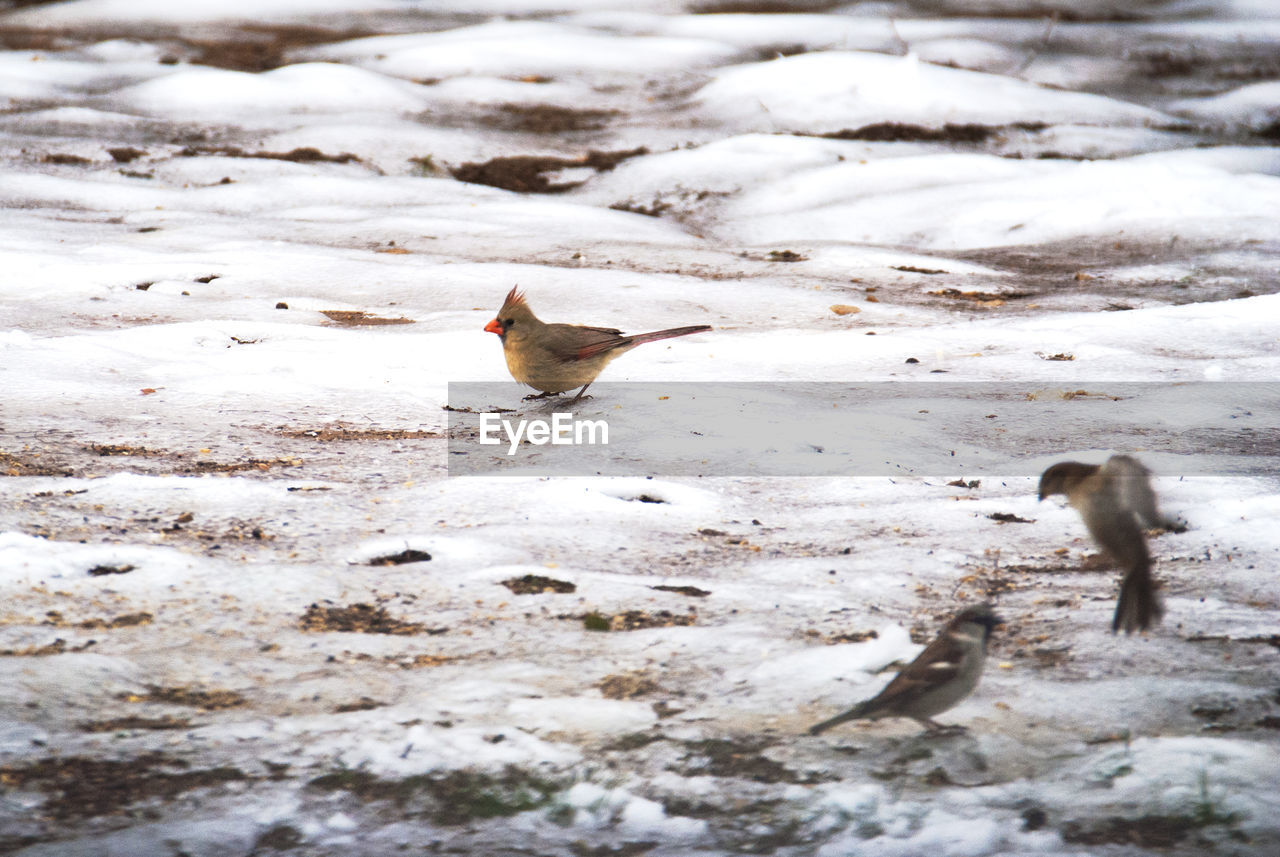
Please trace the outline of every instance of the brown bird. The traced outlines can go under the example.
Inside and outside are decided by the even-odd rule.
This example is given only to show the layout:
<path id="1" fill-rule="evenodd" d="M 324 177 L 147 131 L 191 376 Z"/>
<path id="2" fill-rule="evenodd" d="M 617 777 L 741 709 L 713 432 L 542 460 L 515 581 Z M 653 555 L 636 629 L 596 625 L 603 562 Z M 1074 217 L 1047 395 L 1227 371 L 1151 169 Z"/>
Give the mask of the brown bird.
<path id="1" fill-rule="evenodd" d="M 1112 626 L 1113 633 L 1123 627 L 1126 633 L 1146 629 L 1159 622 L 1164 612 L 1151 573 L 1151 560 L 1142 526 L 1178 530 L 1186 528 L 1160 515 L 1149 479 L 1150 473 L 1137 459 L 1126 455 L 1114 455 L 1102 466 L 1070 461 L 1056 463 L 1043 472 L 1039 484 L 1039 499 L 1056 494 L 1064 494 L 1079 513 L 1094 541 L 1124 572 Z"/>
<path id="2" fill-rule="evenodd" d="M 967 607 L 953 618 L 935 640 L 876 696 L 857 705 L 845 712 L 811 727 L 808 734 L 816 735 L 836 725 L 855 719 L 878 719 L 886 717 L 907 717 L 915 720 L 933 733 L 951 728 L 935 722 L 932 718 L 958 704 L 974 691 L 983 671 L 988 640 L 995 626 L 1003 622 L 988 603 Z"/>
<path id="3" fill-rule="evenodd" d="M 542 391 L 543 397 L 582 387 L 572 402 L 577 402 L 608 363 L 640 344 L 712 330 L 708 325 L 688 326 L 635 335 L 625 335 L 618 329 L 543 322 L 537 318 L 517 288 L 512 288 L 496 317 L 486 324 L 484 330 L 498 335 L 502 341 L 507 367 L 516 381 Z"/>

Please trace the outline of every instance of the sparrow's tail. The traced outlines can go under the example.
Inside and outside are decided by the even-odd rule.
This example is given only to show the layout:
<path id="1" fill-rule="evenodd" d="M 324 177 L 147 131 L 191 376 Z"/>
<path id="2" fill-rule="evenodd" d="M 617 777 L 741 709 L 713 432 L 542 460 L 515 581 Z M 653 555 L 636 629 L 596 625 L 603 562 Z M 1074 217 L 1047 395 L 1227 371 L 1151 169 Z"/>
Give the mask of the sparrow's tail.
<path id="1" fill-rule="evenodd" d="M 1165 613 L 1154 581 L 1151 575 L 1149 562 L 1134 563 L 1121 581 L 1121 590 L 1113 619 L 1113 634 L 1122 628 L 1126 634 L 1139 630 L 1145 630 L 1158 623 Z"/>
<path id="2" fill-rule="evenodd" d="M 869 706 L 865 703 L 860 703 L 847 711 L 813 726 L 807 731 L 811 735 L 817 735 L 835 726 L 851 720 L 859 719 L 865 717 Z"/>
<path id="3" fill-rule="evenodd" d="M 694 325 L 641 334 L 627 336 L 626 338 L 632 346 L 649 342 L 709 331 L 713 328 L 708 325 Z"/>

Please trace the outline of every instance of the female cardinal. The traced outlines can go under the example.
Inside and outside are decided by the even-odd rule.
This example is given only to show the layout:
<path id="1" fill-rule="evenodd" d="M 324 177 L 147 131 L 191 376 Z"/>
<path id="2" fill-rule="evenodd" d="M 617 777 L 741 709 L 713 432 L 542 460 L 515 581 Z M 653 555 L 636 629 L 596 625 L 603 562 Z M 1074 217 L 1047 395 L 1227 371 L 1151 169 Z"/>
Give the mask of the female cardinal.
<path id="1" fill-rule="evenodd" d="M 588 387 L 612 359 L 643 343 L 712 330 L 708 325 L 689 326 L 635 335 L 624 335 L 616 329 L 556 323 L 548 324 L 539 320 L 525 301 L 523 294 L 512 288 L 495 318 L 486 324 L 484 330 L 498 335 L 501 339 L 508 368 L 515 380 L 540 390 L 543 395 L 556 394 L 582 387 L 572 402 L 577 402 Z"/>
<path id="2" fill-rule="evenodd" d="M 1149 471 L 1134 457 L 1114 454 L 1103 466 L 1070 461 L 1059 462 L 1046 469 L 1040 479 L 1038 494 L 1040 500 L 1054 494 L 1065 494 L 1070 505 L 1078 511 L 1093 539 L 1125 572 L 1113 620 L 1113 633 L 1123 627 L 1126 633 L 1146 629 L 1160 620 L 1164 612 L 1151 575 L 1151 560 L 1142 526 L 1178 530 L 1179 524 L 1160 515 L 1149 479 Z"/>

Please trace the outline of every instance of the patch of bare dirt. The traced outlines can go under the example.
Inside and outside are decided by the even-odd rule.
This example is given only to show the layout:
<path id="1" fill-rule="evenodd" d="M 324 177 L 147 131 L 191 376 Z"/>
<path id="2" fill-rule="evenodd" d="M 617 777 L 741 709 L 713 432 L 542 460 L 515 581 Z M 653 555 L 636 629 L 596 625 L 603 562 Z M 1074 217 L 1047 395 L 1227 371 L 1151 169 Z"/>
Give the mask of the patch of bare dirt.
<path id="1" fill-rule="evenodd" d="M 349 441 L 403 440 L 410 439 L 442 439 L 443 435 L 439 432 L 427 430 L 391 429 L 370 429 L 348 428 L 339 424 L 324 426 L 314 429 L 278 427 L 276 433 L 283 437 L 324 442 Z"/>
<path id="2" fill-rule="evenodd" d="M 1002 566 L 1000 570 L 1007 573 L 1028 574 L 1076 574 L 1087 570 L 1079 565 L 1038 565 L 1020 564 L 1016 565 Z"/>
<path id="3" fill-rule="evenodd" d="M 32 453 L 25 456 L 20 456 L 0 450 L 0 475 L 11 476 L 46 476 L 69 477 L 74 473 L 62 465 L 50 460 L 40 461 L 35 460 L 43 457 L 41 453 Z"/>
<path id="4" fill-rule="evenodd" d="M 178 473 L 230 473 L 246 471 L 266 471 L 276 467 L 298 467 L 302 465 L 303 461 L 297 458 L 281 459 L 259 459 L 251 458 L 243 461 L 225 462 L 198 460 L 186 466 L 176 468 L 171 472 Z"/>
<path id="5" fill-rule="evenodd" d="M 228 709 L 245 705 L 249 700 L 236 691 L 178 686 L 167 687 L 151 685 L 142 693 L 125 693 L 117 697 L 127 702 L 151 702 L 193 707 L 208 711 Z"/>
<path id="6" fill-rule="evenodd" d="M 21 27 L 0 26 L 0 48 L 15 51 L 39 51 L 60 50 L 75 44 L 75 40 L 60 32 Z M 18 0 L 18 5 L 34 5 Z"/>
<path id="7" fill-rule="evenodd" d="M 390 318 L 377 316 L 364 311 L 336 310 L 324 310 L 319 311 L 332 322 L 339 325 L 356 327 L 363 326 L 374 326 L 408 324 L 415 323 L 413 319 L 402 317 Z"/>
<path id="8" fill-rule="evenodd" d="M 299 622 L 301 630 L 311 632 L 343 632 L 412 635 L 426 632 L 425 626 L 420 623 L 407 622 L 390 616 L 385 607 L 361 603 L 347 606 L 324 606 L 313 604 L 309 606 Z"/>
<path id="9" fill-rule="evenodd" d="M 814 638 L 821 638 L 821 641 L 828 645 L 834 645 L 848 643 L 859 643 L 878 638 L 878 632 L 874 630 L 842 632 L 826 635 L 815 629 L 809 629 L 804 632 L 804 636 Z"/>
<path id="10" fill-rule="evenodd" d="M 845 4 L 836 0 L 704 0 L 691 6 L 690 12 L 694 14 L 770 14 L 815 13 L 824 12 Z"/>
<path id="11" fill-rule="evenodd" d="M 106 720 L 88 721 L 78 724 L 77 728 L 81 731 L 95 733 L 137 730 L 172 730 L 192 728 L 191 722 L 188 718 L 174 717 L 164 717 L 152 718 L 136 716 L 125 716 Z"/>
<path id="12" fill-rule="evenodd" d="M 399 552 L 372 558 L 364 564 L 372 566 L 391 566 L 416 563 L 429 561 L 433 558 L 429 552 L 407 548 Z"/>
<path id="13" fill-rule="evenodd" d="M 63 50 L 110 39 L 145 39 L 160 46 L 165 52 L 160 59 L 161 64 L 189 63 L 252 73 L 267 71 L 289 63 L 288 53 L 295 50 L 375 34 L 376 30 L 364 28 L 335 28 L 295 24 L 249 25 L 223 28 L 217 36 L 186 34 L 173 27 L 152 27 L 148 33 L 135 27 L 128 28 L 94 25 L 78 28 L 68 27 L 48 30 L 28 27 L 0 27 L 0 46 L 10 50 Z M 9 7 L 36 4 L 22 0 L 10 1 Z"/>
<path id="14" fill-rule="evenodd" d="M 1063 840 L 1069 843 L 1096 846 L 1111 844 L 1127 845 L 1142 848 L 1167 848 L 1177 845 L 1198 825 L 1189 817 L 1148 815 L 1133 819 L 1113 817 L 1095 821 L 1068 820 L 1061 831 Z"/>
<path id="15" fill-rule="evenodd" d="M 560 134 L 573 132 L 602 130 L 613 120 L 623 114 L 616 110 L 577 109 L 545 104 L 524 104 L 515 103 L 501 105 L 481 119 L 481 124 L 505 130 L 542 134 Z"/>
<path id="16" fill-rule="evenodd" d="M 596 684 L 605 698 L 614 699 L 633 699 L 660 691 L 661 689 L 657 682 L 642 672 L 630 672 L 621 674 L 615 674 L 604 677 Z"/>
<path id="17" fill-rule="evenodd" d="M 957 124 L 949 122 L 938 128 L 905 123 L 883 122 L 819 135 L 823 138 L 872 142 L 913 142 L 946 143 L 958 145 L 976 145 L 984 143 L 1011 130 L 1024 131 L 1040 131 L 1047 127 L 1040 123 L 1020 123 L 1009 126 L 993 126 L 969 123 Z"/>
<path id="18" fill-rule="evenodd" d="M 100 564 L 90 568 L 87 572 L 89 576 L 102 576 L 126 574 L 136 569 L 133 565 L 126 564 L 118 566 L 104 565 Z"/>
<path id="19" fill-rule="evenodd" d="M 333 713 L 347 713 L 370 710 L 385 706 L 386 703 L 380 702 L 368 697 L 361 697 L 360 699 L 350 703 L 340 704 L 333 709 Z"/>
<path id="20" fill-rule="evenodd" d="M 169 455 L 168 451 L 149 449 L 143 447 L 124 444 L 90 444 L 85 450 L 103 457 L 120 456 L 151 457 L 161 457 Z"/>
<path id="21" fill-rule="evenodd" d="M 139 612 L 124 614 L 108 619 L 97 618 L 80 622 L 76 627 L 84 629 L 102 629 L 107 630 L 149 624 L 154 620 L 151 612 Z"/>
<path id="22" fill-rule="evenodd" d="M 153 620 L 153 615 L 148 612 L 139 612 L 124 614 L 108 619 L 104 618 L 96 618 L 74 622 L 67 620 L 59 611 L 49 610 L 41 624 L 56 627 L 72 627 L 84 629 L 109 629 L 148 624 Z"/>
<path id="23" fill-rule="evenodd" d="M 696 624 L 697 612 L 692 606 L 686 614 L 675 613 L 665 610 L 651 612 L 638 610 L 632 610 L 610 615 L 605 615 L 598 612 L 572 615 L 566 614 L 558 616 L 559 619 L 581 621 L 586 630 L 599 631 L 630 631 L 658 627 L 687 626 Z"/>
<path id="24" fill-rule="evenodd" d="M 997 512 L 987 515 L 988 518 L 999 523 L 1035 523 L 1035 519 L 1027 519 L 1012 513 Z"/>
<path id="25" fill-rule="evenodd" d="M 520 156 L 498 157 L 480 163 L 465 163 L 449 169 L 454 178 L 460 181 L 485 185 L 518 192 L 552 194 L 565 192 L 581 185 L 582 181 L 554 183 L 544 174 L 566 169 L 587 167 L 599 172 L 609 172 L 626 159 L 648 154 L 648 148 L 641 147 L 636 149 L 616 152 L 589 151 L 586 155 L 576 158 L 568 158 L 549 156 Z"/>
<path id="26" fill-rule="evenodd" d="M 1110 309 L 1132 309 L 1132 300 L 1157 301 L 1174 305 L 1237 299 L 1245 294 L 1256 295 L 1280 293 L 1280 273 L 1264 261 L 1271 252 L 1265 245 L 1241 246 L 1237 255 L 1227 258 L 1210 246 L 1178 237 L 1163 241 L 1121 236 L 1110 241 L 1084 240 L 959 252 L 954 257 L 1016 275 L 1022 290 L 1041 300 L 1055 298 L 1059 304 L 1079 308 L 1078 298 L 1091 295 L 1107 301 Z M 1192 272 L 1178 280 L 1155 280 L 1113 279 L 1106 274 L 1109 269 L 1146 265 L 1153 256 L 1170 265 L 1178 264 Z"/>
<path id="27" fill-rule="evenodd" d="M 237 768 L 223 767 L 190 771 L 187 763 L 158 752 L 151 752 L 129 759 L 111 760 L 82 757 L 49 757 L 27 765 L 0 766 L 0 782 L 9 789 L 36 789 L 47 795 L 41 811 L 57 820 L 111 815 L 132 804 L 148 798 L 168 799 L 184 792 L 250 778 Z"/>
<path id="28" fill-rule="evenodd" d="M 1031 297 L 1033 293 L 1027 292 L 1015 291 L 996 293 L 977 291 L 964 291 L 954 288 L 947 288 L 928 292 L 929 295 L 951 299 L 967 301 L 983 307 L 994 307 L 1003 306 L 1007 301 Z"/>
<path id="29" fill-rule="evenodd" d="M 537 575 L 528 574 L 518 578 L 512 578 L 499 582 L 516 595 L 554 593 L 562 594 L 576 592 L 576 587 L 574 583 Z"/>
<path id="30" fill-rule="evenodd" d="M 375 656 L 367 653 L 353 653 L 345 650 L 336 660 L 342 662 L 369 662 L 376 661 L 406 670 L 435 667 L 454 661 L 459 660 L 459 657 L 424 653 Z M 427 629 L 426 634 L 433 635 L 444 633 L 446 629 Z"/>
<path id="31" fill-rule="evenodd" d="M 48 644 L 39 646 L 33 645 L 18 649 L 8 649 L 0 650 L 0 656 L 31 657 L 37 657 L 83 651 L 97 644 L 95 640 L 90 640 L 78 646 L 70 646 L 64 639 L 58 638 Z"/>
<path id="32" fill-rule="evenodd" d="M 52 153 L 41 156 L 41 162 L 46 164 L 72 166 L 84 166 L 92 164 L 92 160 L 82 156 L 64 153 Z"/>
<path id="33" fill-rule="evenodd" d="M 397 816 L 402 816 L 406 810 L 417 816 L 423 816 L 442 826 L 463 825 L 478 819 L 509 817 L 545 805 L 564 785 L 512 766 L 497 774 L 461 770 L 429 775 L 416 775 L 398 779 L 383 779 L 365 771 L 343 769 L 311 779 L 306 785 L 309 790 L 332 794 L 341 792 L 367 803 L 386 803 L 397 808 Z"/>
<path id="34" fill-rule="evenodd" d="M 332 163 L 343 164 L 360 161 L 360 157 L 348 152 L 344 152 L 336 155 L 326 154 L 313 147 L 298 147 L 287 152 L 247 151 L 236 146 L 224 145 L 215 146 L 205 145 L 188 145 L 175 154 L 180 157 L 218 156 L 237 158 L 279 160 L 300 163 Z"/>
<path id="35" fill-rule="evenodd" d="M 792 263 L 796 262 L 807 261 L 808 257 L 800 253 L 787 249 L 782 250 L 772 250 L 768 252 L 766 259 L 771 262 L 777 262 Z"/>
<path id="36" fill-rule="evenodd" d="M 121 147 L 112 147 L 107 149 L 108 153 L 116 163 L 130 163 L 138 158 L 146 156 L 149 153 L 145 150 L 129 146 L 123 146 Z"/>
<path id="37" fill-rule="evenodd" d="M 178 38 L 170 42 L 171 53 L 165 58 L 175 63 L 180 58 L 191 63 L 239 71 L 256 72 L 268 71 L 288 63 L 287 54 L 292 50 L 372 35 L 372 31 L 361 29 L 335 29 L 295 24 L 291 25 L 250 25 L 231 30 L 223 37 Z"/>
<path id="38" fill-rule="evenodd" d="M 692 597 L 706 597 L 713 594 L 709 591 L 692 586 L 655 585 L 648 588 L 659 591 L 671 592 Z"/>
<path id="39" fill-rule="evenodd" d="M 765 740 L 708 739 L 684 742 L 687 753 L 679 770 L 684 776 L 706 776 L 739 778 L 764 783 L 816 783 L 824 779 L 810 775 L 800 775 L 774 760 L 762 755 L 761 751 L 769 746 L 772 742 Z"/>

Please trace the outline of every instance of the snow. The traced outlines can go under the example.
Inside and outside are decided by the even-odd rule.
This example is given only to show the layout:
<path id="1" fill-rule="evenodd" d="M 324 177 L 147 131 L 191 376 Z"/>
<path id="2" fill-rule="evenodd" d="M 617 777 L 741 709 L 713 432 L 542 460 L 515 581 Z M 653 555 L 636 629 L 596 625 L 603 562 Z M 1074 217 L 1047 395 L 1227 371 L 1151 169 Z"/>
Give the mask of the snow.
<path id="1" fill-rule="evenodd" d="M 463 76 L 485 78 L 580 75 L 588 72 L 623 73 L 637 69 L 668 70 L 715 64 L 731 57 L 737 51 L 713 40 L 640 37 L 622 40 L 615 35 L 599 35 L 563 24 L 533 21 L 494 21 L 476 26 L 435 33 L 375 37 L 355 40 L 312 52 L 308 55 L 356 63 L 387 75 L 416 80 Z"/>
<path id="2" fill-rule="evenodd" d="M 930 65 L 914 55 L 895 57 L 874 53 L 829 51 L 802 55 L 725 69 L 697 95 L 700 102 L 715 116 L 744 130 L 822 134 L 884 122 L 913 123 L 933 127 L 969 123 L 1001 124 L 1076 121 L 1125 125 L 1168 121 L 1155 111 L 1092 95 L 1049 90 L 1000 76 Z"/>
<path id="3" fill-rule="evenodd" d="M 1280 397 L 1280 151 L 1275 142 L 1280 12 L 1261 0 L 1149 4 L 1125 22 L 1105 0 L 1056 5 L 1059 19 L 975 13 L 975 4 L 861 4 L 766 15 L 600 0 L 140 2 L 76 0 L 0 11 L 0 253 L 0 685 L 0 847 L 24 856 L 74 854 L 511 853 L 1074 855 L 1272 855 L 1280 844 L 1274 648 L 1280 507 L 1273 419 Z M 574 451 L 570 476 L 552 475 L 548 455 L 459 476 L 472 409 L 538 419 L 561 407 L 525 403 L 486 324 L 514 284 L 543 318 L 640 331 L 707 323 L 713 331 L 644 346 L 611 364 L 575 413 L 647 432 L 648 449 Z M 1123 450 L 1151 466 L 1163 510 L 1189 527 L 1148 538 L 1168 615 L 1147 635 L 1110 635 L 1117 574 L 1080 565 L 1097 549 L 1062 498 L 1036 501 L 1036 474 L 1054 460 L 1101 461 Z M 807 727 L 875 694 L 963 606 L 983 599 L 1006 616 L 975 694 L 938 718 L 969 731 L 933 737 L 908 720 L 850 723 L 814 738 Z M 578 185 L 543 194 L 462 182 L 453 171 L 496 158 L 556 158 L 542 177 Z M 264 46 L 267 71 L 216 47 Z M 524 577 L 547 578 L 550 591 L 512 591 Z M 887 381 L 902 398 L 876 400 L 865 388 Z M 343 609 L 386 626 L 344 627 Z M 970 409 L 947 410 L 940 381 Z M 431 558 L 382 565 L 408 548 Z"/>
<path id="4" fill-rule="evenodd" d="M 242 114 L 292 112 L 352 114 L 365 111 L 392 114 L 421 109 L 424 103 L 409 86 L 363 70 L 329 63 L 301 63 L 258 74 L 207 68 L 185 70 L 120 91 L 117 96 L 121 105 L 151 114 L 170 115 L 181 118 L 189 116 L 193 100 L 200 103 L 203 116 L 237 116 Z"/>
<path id="5" fill-rule="evenodd" d="M 1170 106 L 1174 111 L 1227 126 L 1233 130 L 1245 130 L 1262 131 L 1280 121 L 1280 84 L 1272 81 L 1247 85 L 1212 97 L 1176 101 Z"/>
<path id="6" fill-rule="evenodd" d="M 130 24 L 177 24 L 234 21 L 284 20 L 338 13 L 364 13 L 399 9 L 404 5 L 394 0 L 254 0 L 250 2 L 227 2 L 223 0 L 191 0 L 178 6 L 163 0 L 71 0 L 63 3 L 43 5 L 37 8 L 9 13 L 7 20 L 17 26 L 36 27 L 51 27 L 73 25 Z"/>

